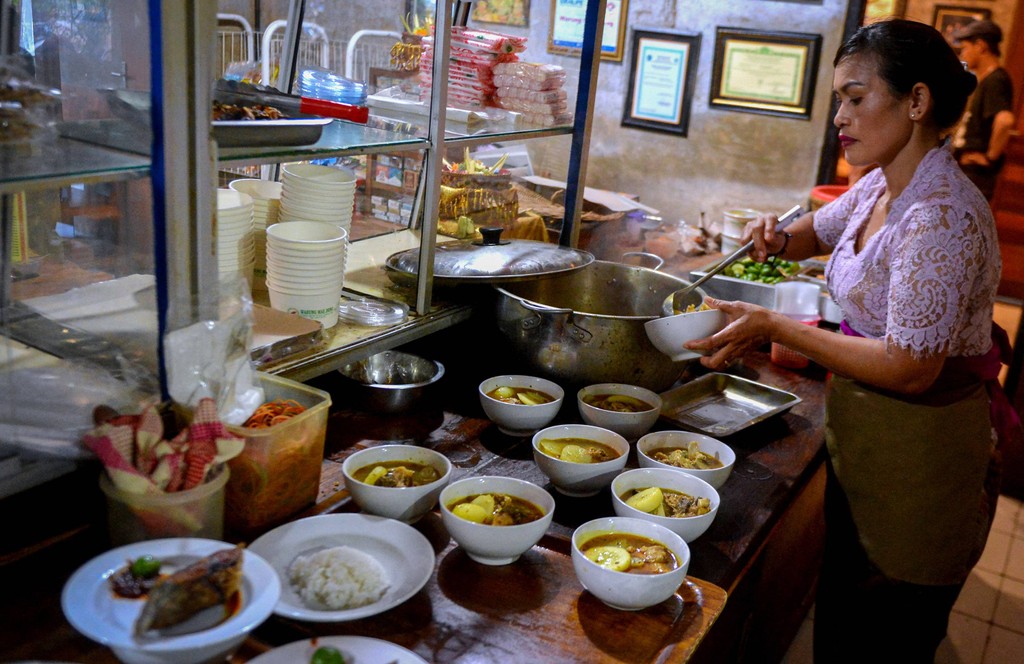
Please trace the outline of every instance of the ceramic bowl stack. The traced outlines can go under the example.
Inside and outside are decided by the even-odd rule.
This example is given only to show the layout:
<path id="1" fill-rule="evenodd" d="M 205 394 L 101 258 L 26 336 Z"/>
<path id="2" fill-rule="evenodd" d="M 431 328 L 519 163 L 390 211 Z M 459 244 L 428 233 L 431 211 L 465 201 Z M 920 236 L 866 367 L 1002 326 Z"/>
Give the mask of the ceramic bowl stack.
<path id="1" fill-rule="evenodd" d="M 321 322 L 324 328 L 332 327 L 338 320 L 340 299 L 347 256 L 347 231 L 340 226 L 316 221 L 294 221 L 272 225 L 267 230 L 267 272 L 266 283 L 272 308 Z"/>
<path id="2" fill-rule="evenodd" d="M 254 276 L 252 286 L 253 291 L 266 291 L 265 281 L 266 273 L 266 228 L 278 222 L 282 183 L 259 179 L 238 179 L 229 183 L 229 188 L 235 191 L 249 195 L 253 200 L 253 234 L 255 250 Z"/>
<path id="3" fill-rule="evenodd" d="M 293 163 L 282 166 L 282 187 L 280 213 L 280 222 L 302 220 L 324 222 L 335 224 L 349 230 L 351 225 L 356 184 L 356 178 L 353 172 L 344 169 L 305 163 Z"/>
<path id="4" fill-rule="evenodd" d="M 252 284 L 255 256 L 255 244 L 253 234 L 253 200 L 249 195 L 220 187 L 217 191 L 217 220 L 216 233 L 218 268 L 221 279 L 227 279 L 237 275 L 241 276 Z"/>

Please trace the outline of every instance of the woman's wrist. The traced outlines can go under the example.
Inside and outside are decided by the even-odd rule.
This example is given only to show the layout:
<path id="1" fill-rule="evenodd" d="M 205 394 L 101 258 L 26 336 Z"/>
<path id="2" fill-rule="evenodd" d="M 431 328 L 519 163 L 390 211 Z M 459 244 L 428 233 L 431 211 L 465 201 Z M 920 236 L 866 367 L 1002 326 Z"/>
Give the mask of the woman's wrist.
<path id="1" fill-rule="evenodd" d="M 776 251 L 768 254 L 768 258 L 772 258 L 780 256 L 785 253 L 792 235 L 793 234 L 786 232 L 782 232 L 783 239 L 783 243 L 780 248 Z"/>

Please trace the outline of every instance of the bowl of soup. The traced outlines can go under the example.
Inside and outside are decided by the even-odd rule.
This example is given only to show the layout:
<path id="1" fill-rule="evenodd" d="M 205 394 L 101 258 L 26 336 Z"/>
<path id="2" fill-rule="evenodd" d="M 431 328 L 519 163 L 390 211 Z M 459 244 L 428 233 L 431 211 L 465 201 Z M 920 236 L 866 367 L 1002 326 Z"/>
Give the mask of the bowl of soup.
<path id="1" fill-rule="evenodd" d="M 640 519 L 616 516 L 596 519 L 582 524 L 573 532 L 571 557 L 577 578 L 584 588 L 608 606 L 619 610 L 635 611 L 657 605 L 673 596 L 685 579 L 690 561 L 690 551 L 686 542 L 671 530 L 657 524 Z"/>
<path id="2" fill-rule="evenodd" d="M 638 468 L 625 471 L 614 478 L 611 484 L 612 501 L 615 514 L 625 517 L 636 518 L 654 523 L 672 531 L 689 544 L 707 531 L 715 519 L 720 503 L 720 496 L 712 486 L 700 479 L 675 469 L 651 468 Z"/>
<path id="3" fill-rule="evenodd" d="M 551 525 L 555 504 L 553 497 L 543 488 L 525 480 L 496 476 L 480 476 L 461 479 L 446 486 L 440 496 L 442 521 L 451 536 L 471 559 L 484 565 L 503 565 L 512 563 L 537 543 Z"/>
<path id="4" fill-rule="evenodd" d="M 403 444 L 393 444 L 373 447 L 358 451 L 346 458 L 342 465 L 346 486 L 355 503 L 365 512 L 410 523 L 416 521 L 438 504 L 439 496 L 451 478 L 452 466 L 447 457 L 431 449 Z"/>
<path id="5" fill-rule="evenodd" d="M 638 466 L 642 467 L 663 468 L 680 470 L 704 480 L 717 490 L 724 484 L 732 472 L 736 459 L 735 451 L 720 440 L 705 435 L 682 431 L 673 430 L 648 433 L 637 441 Z"/>
<path id="6" fill-rule="evenodd" d="M 625 466 L 629 451 L 629 442 L 621 435 L 608 429 L 591 425 L 577 424 L 565 424 L 548 427 L 537 432 L 532 439 L 534 459 L 538 467 L 549 479 L 556 490 L 565 495 L 577 497 L 591 496 L 608 486 L 612 480 Z"/>
<path id="7" fill-rule="evenodd" d="M 658 419 L 662 404 L 662 399 L 658 394 L 648 389 L 634 385 L 615 383 L 602 383 L 586 386 L 577 392 L 577 403 L 579 412 L 584 423 L 605 428 L 617 432 L 628 440 L 635 440 L 648 432 Z"/>
<path id="8" fill-rule="evenodd" d="M 480 403 L 487 417 L 496 424 L 499 430 L 508 435 L 525 437 L 548 425 L 559 412 L 564 398 L 564 391 L 558 384 L 543 378 L 525 375 L 502 375 L 489 378 L 481 382 L 478 388 Z"/>

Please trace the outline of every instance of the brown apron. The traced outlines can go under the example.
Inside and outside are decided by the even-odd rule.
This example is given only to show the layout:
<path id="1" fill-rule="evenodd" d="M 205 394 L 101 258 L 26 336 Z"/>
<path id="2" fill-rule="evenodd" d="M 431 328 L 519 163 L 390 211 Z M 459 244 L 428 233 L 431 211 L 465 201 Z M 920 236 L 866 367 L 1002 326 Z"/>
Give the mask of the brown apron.
<path id="1" fill-rule="evenodd" d="M 826 415 L 826 443 L 837 478 L 848 499 L 861 542 L 870 559 L 888 578 L 924 585 L 943 585 L 963 582 L 982 553 L 990 524 L 990 506 L 984 491 L 986 473 L 994 453 L 995 442 L 989 410 L 989 395 L 981 383 L 952 393 L 914 399 L 883 393 L 834 374 L 829 382 Z"/>

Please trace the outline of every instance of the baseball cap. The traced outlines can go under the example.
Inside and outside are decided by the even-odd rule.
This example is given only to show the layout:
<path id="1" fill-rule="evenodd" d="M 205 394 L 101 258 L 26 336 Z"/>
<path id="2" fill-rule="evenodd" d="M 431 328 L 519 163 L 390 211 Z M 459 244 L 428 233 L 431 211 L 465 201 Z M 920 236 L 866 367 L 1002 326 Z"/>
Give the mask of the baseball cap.
<path id="1" fill-rule="evenodd" d="M 953 35 L 954 42 L 966 40 L 981 40 L 985 41 L 993 52 L 998 54 L 999 50 L 999 45 L 1003 37 L 1002 31 L 999 26 L 990 20 L 976 20 L 956 30 Z"/>

